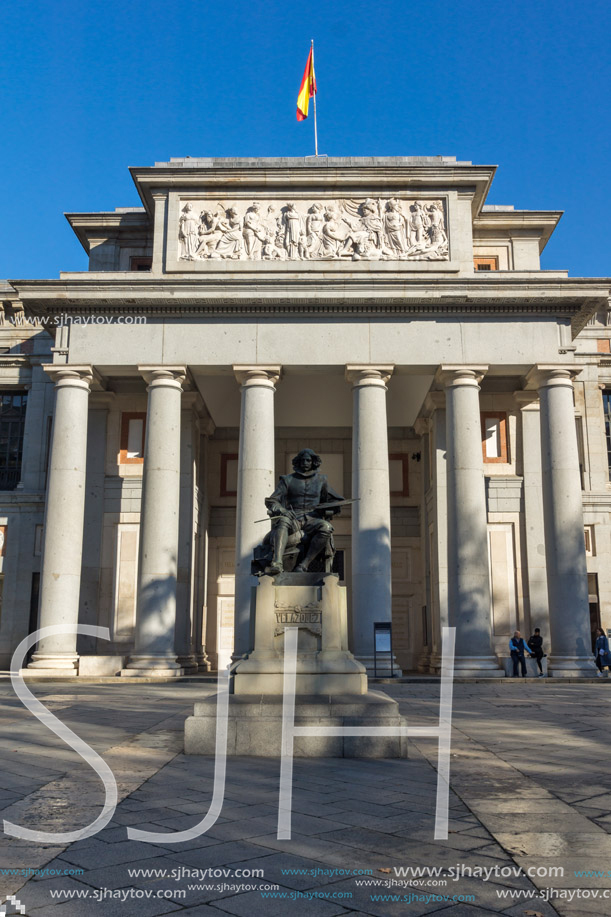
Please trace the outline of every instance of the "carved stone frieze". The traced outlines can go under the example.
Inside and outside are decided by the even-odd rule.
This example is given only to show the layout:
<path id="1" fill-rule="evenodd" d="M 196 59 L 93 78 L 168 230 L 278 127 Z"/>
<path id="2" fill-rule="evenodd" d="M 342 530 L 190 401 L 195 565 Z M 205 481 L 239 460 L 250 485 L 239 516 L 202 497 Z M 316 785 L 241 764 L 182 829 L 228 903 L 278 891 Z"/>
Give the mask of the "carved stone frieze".
<path id="1" fill-rule="evenodd" d="M 403 260 L 449 260 L 446 203 L 438 199 L 367 199 L 360 200 L 295 201 L 284 204 L 278 201 L 258 200 L 250 204 L 239 202 L 214 204 L 201 201 L 181 201 L 178 222 L 179 260 L 192 261 L 206 260 L 285 261 L 338 260 L 390 261 Z"/>

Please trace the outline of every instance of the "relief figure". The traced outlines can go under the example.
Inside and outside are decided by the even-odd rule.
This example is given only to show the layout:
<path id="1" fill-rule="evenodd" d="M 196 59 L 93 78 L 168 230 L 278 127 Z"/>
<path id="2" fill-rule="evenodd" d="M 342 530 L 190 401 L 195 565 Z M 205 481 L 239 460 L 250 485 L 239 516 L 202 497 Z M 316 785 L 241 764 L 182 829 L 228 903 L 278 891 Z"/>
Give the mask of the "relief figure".
<path id="1" fill-rule="evenodd" d="M 222 234 L 217 244 L 215 249 L 211 254 L 211 259 L 231 259 L 235 260 L 240 258 L 242 251 L 243 240 L 242 233 L 242 222 L 235 207 L 231 207 L 226 212 L 225 219 L 219 220 L 219 228 Z"/>
<path id="2" fill-rule="evenodd" d="M 325 211 L 324 218 L 324 223 L 322 233 L 322 249 L 323 257 L 328 258 L 338 257 L 345 241 L 346 234 L 343 229 L 340 214 L 336 209 L 330 207 Z"/>
<path id="3" fill-rule="evenodd" d="M 211 253 L 215 248 L 222 235 L 222 231 L 219 227 L 220 221 L 219 215 L 203 209 L 200 215 L 200 220 L 198 230 L 199 245 L 195 256 L 200 259 L 204 259 L 210 257 Z"/>
<path id="4" fill-rule="evenodd" d="M 300 260 L 303 250 L 303 223 L 302 218 L 296 208 L 295 203 L 290 203 L 286 206 L 283 218 L 283 223 L 285 228 L 284 245 L 289 260 Z"/>
<path id="5" fill-rule="evenodd" d="M 387 202 L 385 219 L 384 223 L 387 242 L 395 257 L 406 257 L 407 251 L 406 220 L 401 211 L 400 203 L 397 199 L 392 199 Z"/>
<path id="6" fill-rule="evenodd" d="M 261 225 L 261 221 L 259 213 L 260 205 L 258 202 L 254 202 L 245 214 L 243 228 L 243 233 L 245 256 L 247 260 L 259 260 L 261 256 L 261 252 L 262 244 L 266 237 L 265 228 Z"/>
<path id="7" fill-rule="evenodd" d="M 198 246 L 199 239 L 198 234 L 198 219 L 194 210 L 193 204 L 187 203 L 182 210 L 179 221 L 179 239 L 182 245 L 181 260 L 194 260 Z"/>
<path id="8" fill-rule="evenodd" d="M 321 252 L 323 242 L 322 235 L 324 223 L 324 210 L 322 204 L 316 203 L 310 207 L 306 221 L 306 233 L 305 256 L 308 258 L 318 258 Z"/>

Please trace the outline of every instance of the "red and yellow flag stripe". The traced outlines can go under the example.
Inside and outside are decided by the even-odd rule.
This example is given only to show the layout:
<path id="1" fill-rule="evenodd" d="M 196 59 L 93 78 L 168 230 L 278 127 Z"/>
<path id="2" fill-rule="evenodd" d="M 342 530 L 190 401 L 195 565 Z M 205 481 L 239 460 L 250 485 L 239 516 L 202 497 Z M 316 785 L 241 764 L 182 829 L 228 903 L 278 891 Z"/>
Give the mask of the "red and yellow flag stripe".
<path id="1" fill-rule="evenodd" d="M 308 116 L 309 99 L 314 96 L 317 91 L 314 69 L 313 52 L 313 48 L 311 47 L 298 95 L 296 116 L 298 121 L 305 120 Z"/>

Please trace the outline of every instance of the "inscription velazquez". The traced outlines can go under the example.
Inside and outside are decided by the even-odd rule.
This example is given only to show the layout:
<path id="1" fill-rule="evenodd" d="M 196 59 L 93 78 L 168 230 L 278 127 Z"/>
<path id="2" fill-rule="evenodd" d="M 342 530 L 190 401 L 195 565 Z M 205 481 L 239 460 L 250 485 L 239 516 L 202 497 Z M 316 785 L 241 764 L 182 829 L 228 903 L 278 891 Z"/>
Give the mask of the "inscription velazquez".
<path id="1" fill-rule="evenodd" d="M 276 627 L 274 633 L 274 637 L 283 633 L 286 625 L 299 625 L 319 636 L 322 632 L 322 612 L 317 602 L 306 606 L 286 606 L 276 602 L 275 607 L 278 609 L 284 609 L 275 611 L 276 623 Z"/>

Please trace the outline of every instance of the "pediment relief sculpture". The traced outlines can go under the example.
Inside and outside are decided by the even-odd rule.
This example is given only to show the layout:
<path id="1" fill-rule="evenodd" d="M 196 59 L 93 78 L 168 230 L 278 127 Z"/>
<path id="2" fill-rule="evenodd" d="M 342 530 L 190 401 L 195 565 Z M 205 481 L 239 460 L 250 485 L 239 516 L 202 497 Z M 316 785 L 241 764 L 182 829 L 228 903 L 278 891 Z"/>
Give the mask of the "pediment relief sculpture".
<path id="1" fill-rule="evenodd" d="M 308 201 L 288 202 L 257 201 L 248 205 L 241 202 L 227 206 L 222 203 L 204 205 L 200 202 L 185 202 L 180 209 L 178 232 L 180 247 L 179 260 L 190 261 L 220 260 L 271 261 L 360 260 L 372 261 L 403 260 L 449 260 L 446 207 L 444 201 L 433 199 L 369 199 L 364 200 Z"/>

